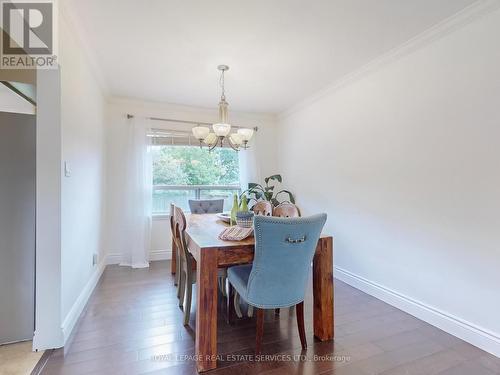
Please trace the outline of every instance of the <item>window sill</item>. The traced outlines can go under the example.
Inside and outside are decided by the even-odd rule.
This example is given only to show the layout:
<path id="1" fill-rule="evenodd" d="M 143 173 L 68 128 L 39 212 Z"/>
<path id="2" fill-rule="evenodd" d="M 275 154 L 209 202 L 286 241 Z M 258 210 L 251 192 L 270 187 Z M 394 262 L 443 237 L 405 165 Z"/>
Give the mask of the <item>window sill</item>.
<path id="1" fill-rule="evenodd" d="M 168 220 L 170 219 L 170 215 L 168 214 L 153 214 L 152 216 L 152 220 L 155 221 Z"/>

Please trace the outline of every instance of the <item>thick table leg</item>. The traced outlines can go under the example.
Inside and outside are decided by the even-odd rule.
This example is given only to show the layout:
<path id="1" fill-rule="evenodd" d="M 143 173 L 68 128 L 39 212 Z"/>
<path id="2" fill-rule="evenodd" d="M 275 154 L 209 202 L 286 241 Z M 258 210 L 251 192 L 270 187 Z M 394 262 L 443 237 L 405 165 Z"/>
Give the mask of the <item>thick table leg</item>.
<path id="1" fill-rule="evenodd" d="M 197 368 L 199 372 L 210 370 L 216 368 L 217 362 L 216 358 L 217 354 L 217 294 L 218 290 L 217 275 L 217 253 L 216 249 L 201 249 L 197 269 L 197 284 L 196 328 L 195 351 L 197 362 Z"/>
<path id="2" fill-rule="evenodd" d="M 313 277 L 314 325 L 314 335 L 322 341 L 332 340 L 334 336 L 334 330 L 333 281 L 333 237 L 326 237 L 319 240 L 313 262 Z"/>
<path id="3" fill-rule="evenodd" d="M 172 238 L 172 250 L 171 269 L 171 274 L 176 274 L 177 256 L 176 245 L 174 240 Z"/>

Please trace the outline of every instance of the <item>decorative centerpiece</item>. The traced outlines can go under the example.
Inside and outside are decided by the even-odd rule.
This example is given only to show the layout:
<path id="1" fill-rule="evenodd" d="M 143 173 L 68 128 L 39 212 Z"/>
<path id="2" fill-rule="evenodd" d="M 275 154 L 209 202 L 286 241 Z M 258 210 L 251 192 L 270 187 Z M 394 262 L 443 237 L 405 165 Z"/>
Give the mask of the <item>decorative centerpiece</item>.
<path id="1" fill-rule="evenodd" d="M 240 199 L 240 202 L 238 202 L 238 198 L 235 193 L 233 201 L 233 206 L 231 212 L 231 225 L 236 225 L 245 228 L 251 228 L 253 224 L 253 216 L 254 216 L 253 212 L 250 212 L 248 208 L 248 200 L 246 195 L 243 193 Z"/>
<path id="2" fill-rule="evenodd" d="M 233 206 L 230 213 L 230 224 L 231 226 L 236 225 L 236 213 L 238 212 L 239 208 L 238 199 L 238 195 L 235 193 L 233 197 Z"/>
<path id="3" fill-rule="evenodd" d="M 236 222 L 239 227 L 247 228 L 251 228 L 253 225 L 253 221 L 254 213 L 249 211 L 240 211 L 236 213 Z"/>

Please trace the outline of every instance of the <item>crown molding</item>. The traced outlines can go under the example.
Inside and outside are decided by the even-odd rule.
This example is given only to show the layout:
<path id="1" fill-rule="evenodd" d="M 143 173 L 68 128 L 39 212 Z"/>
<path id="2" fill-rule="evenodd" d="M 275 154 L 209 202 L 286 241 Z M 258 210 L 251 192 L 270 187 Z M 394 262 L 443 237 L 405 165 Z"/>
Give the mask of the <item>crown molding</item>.
<path id="1" fill-rule="evenodd" d="M 155 101 L 145 99 L 110 95 L 106 100 L 109 105 L 121 107 L 129 107 L 130 114 L 133 114 L 135 109 L 140 109 L 144 112 L 151 111 L 159 112 L 166 111 L 183 112 L 198 115 L 207 116 L 210 118 L 216 119 L 218 115 L 218 110 L 215 106 L 211 108 L 197 106 L 185 104 Z M 233 110 L 230 109 L 231 116 L 237 118 L 237 121 L 253 121 L 276 122 L 276 115 L 271 113 L 257 112 L 249 112 Z"/>
<path id="2" fill-rule="evenodd" d="M 356 70 L 343 76 L 323 89 L 310 96 L 277 115 L 279 121 L 307 107 L 328 95 L 333 93 L 344 87 L 349 85 L 393 62 L 422 48 L 441 38 L 458 30 L 487 14 L 492 12 L 500 8 L 500 0 L 478 0 L 460 11 L 431 27 L 400 45 L 383 54 Z"/>
<path id="3" fill-rule="evenodd" d="M 103 72 L 98 62 L 98 60 L 93 50 L 85 37 L 84 29 L 79 20 L 75 15 L 74 11 L 68 3 L 68 1 L 60 1 L 60 15 L 61 21 L 65 21 L 68 26 L 73 33 L 83 53 L 85 59 L 90 68 L 92 74 L 96 80 L 101 90 L 104 97 L 108 97 L 110 94 L 110 88 Z"/>

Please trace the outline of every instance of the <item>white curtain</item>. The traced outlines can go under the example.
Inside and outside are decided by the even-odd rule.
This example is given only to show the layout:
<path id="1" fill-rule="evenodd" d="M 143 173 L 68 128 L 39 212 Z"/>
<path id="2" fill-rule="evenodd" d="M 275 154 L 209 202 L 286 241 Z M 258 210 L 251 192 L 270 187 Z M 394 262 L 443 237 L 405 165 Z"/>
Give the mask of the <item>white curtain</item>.
<path id="1" fill-rule="evenodd" d="M 134 117 L 127 120 L 127 146 L 124 158 L 126 172 L 124 186 L 125 198 L 122 204 L 126 227 L 122 262 L 119 265 L 135 268 L 149 267 L 149 254 L 151 243 L 152 205 L 152 165 L 150 137 L 147 136 L 150 131 L 149 120 Z"/>

